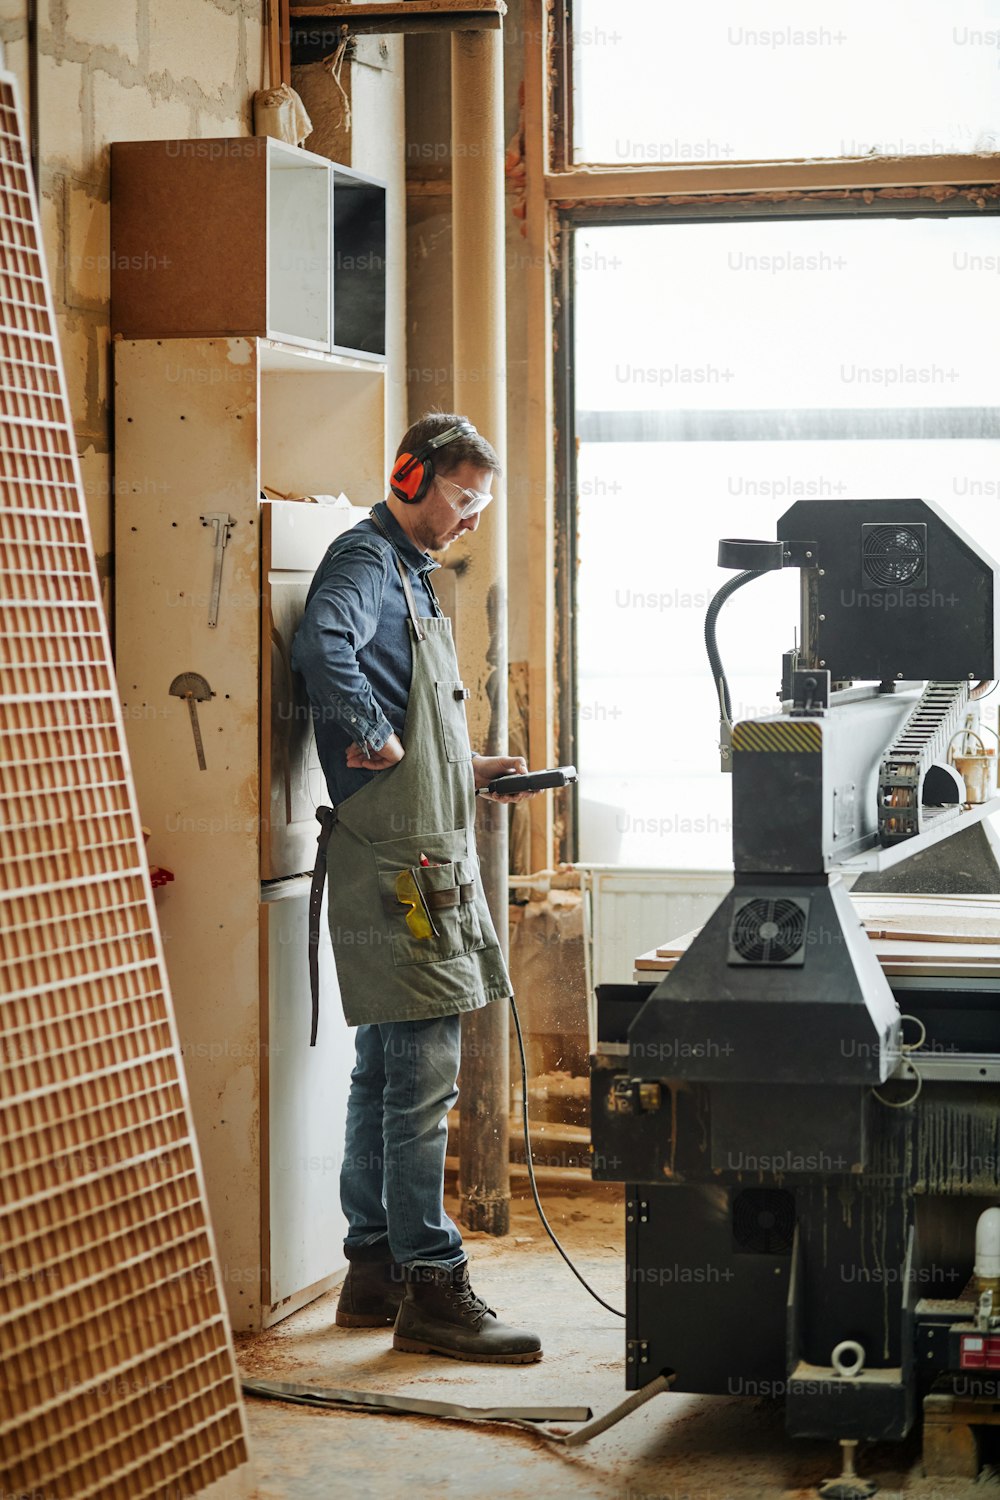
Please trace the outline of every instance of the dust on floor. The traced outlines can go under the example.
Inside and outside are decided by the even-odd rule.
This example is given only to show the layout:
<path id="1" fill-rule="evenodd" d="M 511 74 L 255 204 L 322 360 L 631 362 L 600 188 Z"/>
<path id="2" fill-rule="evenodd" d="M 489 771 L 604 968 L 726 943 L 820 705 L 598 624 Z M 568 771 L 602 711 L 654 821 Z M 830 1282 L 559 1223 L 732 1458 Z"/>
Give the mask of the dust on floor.
<path id="1" fill-rule="evenodd" d="M 322 1410 L 248 1398 L 247 1412 L 258 1482 L 254 1500 L 384 1500 L 401 1495 L 413 1500 L 647 1500 L 813 1500 L 816 1484 L 840 1470 L 833 1444 L 788 1440 L 780 1402 L 666 1393 L 581 1449 L 566 1452 L 529 1433 L 488 1423 L 471 1425 L 434 1419 Z M 502 1318 L 541 1333 L 545 1358 L 531 1366 L 488 1366 L 392 1352 L 391 1329 L 340 1330 L 334 1324 L 337 1293 L 333 1291 L 265 1333 L 237 1338 L 239 1367 L 249 1375 L 484 1405 L 589 1405 L 598 1416 L 625 1399 L 624 1323 L 590 1299 L 548 1241 L 528 1198 L 513 1203 L 511 1235 L 503 1240 L 467 1233 L 473 1284 Z M 623 1210 L 618 1190 L 557 1197 L 551 1189 L 542 1195 L 548 1218 L 582 1273 L 612 1306 L 624 1306 Z M 1000 1490 L 921 1476 L 919 1442 L 863 1449 L 858 1468 L 880 1484 L 880 1500 L 963 1500 Z"/>

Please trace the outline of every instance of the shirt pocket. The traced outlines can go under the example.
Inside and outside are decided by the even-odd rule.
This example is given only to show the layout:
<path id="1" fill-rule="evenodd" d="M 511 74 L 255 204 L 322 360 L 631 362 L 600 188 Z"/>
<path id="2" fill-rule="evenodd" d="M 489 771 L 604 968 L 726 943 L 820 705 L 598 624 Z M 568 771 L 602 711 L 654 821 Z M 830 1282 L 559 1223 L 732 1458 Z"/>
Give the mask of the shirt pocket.
<path id="1" fill-rule="evenodd" d="M 477 906 L 478 861 L 469 852 L 469 842 L 465 829 L 411 836 L 372 845 L 384 917 L 388 927 L 394 963 L 398 966 L 442 962 L 485 947 Z M 406 919 L 413 906 L 400 898 L 397 887 L 400 875 L 409 875 L 413 883 L 407 888 L 422 899 L 416 910 L 429 917 L 436 931 L 427 936 L 416 936 Z M 422 853 L 431 862 L 426 866 L 419 863 Z"/>
<path id="2" fill-rule="evenodd" d="M 469 695 L 461 680 L 435 682 L 438 713 L 446 755 L 449 763 L 471 762 L 471 749 L 468 732 L 465 702 Z"/>

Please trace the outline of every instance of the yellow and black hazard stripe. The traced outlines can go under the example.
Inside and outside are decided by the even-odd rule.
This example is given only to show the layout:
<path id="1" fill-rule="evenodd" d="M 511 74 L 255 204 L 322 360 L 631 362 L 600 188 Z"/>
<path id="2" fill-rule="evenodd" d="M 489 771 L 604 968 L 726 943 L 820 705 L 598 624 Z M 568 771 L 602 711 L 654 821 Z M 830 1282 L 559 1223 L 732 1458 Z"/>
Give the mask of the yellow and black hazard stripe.
<path id="1" fill-rule="evenodd" d="M 798 722 L 745 721 L 737 724 L 733 732 L 733 751 L 820 753 L 822 747 L 821 726 L 817 721 L 805 721 Z"/>

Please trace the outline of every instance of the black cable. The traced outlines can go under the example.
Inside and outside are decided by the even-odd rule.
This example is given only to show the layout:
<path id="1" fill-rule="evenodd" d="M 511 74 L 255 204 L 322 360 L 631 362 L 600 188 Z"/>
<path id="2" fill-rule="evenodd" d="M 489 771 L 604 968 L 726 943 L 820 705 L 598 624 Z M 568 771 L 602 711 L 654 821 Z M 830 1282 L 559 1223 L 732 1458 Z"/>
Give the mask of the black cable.
<path id="1" fill-rule="evenodd" d="M 519 1018 L 513 994 L 510 1001 L 515 1027 L 520 1058 L 523 1103 L 522 1115 L 527 1171 L 535 1207 L 543 1227 L 557 1250 L 573 1274 L 589 1294 L 603 1307 L 616 1316 L 624 1318 L 626 1314 L 614 1308 L 594 1291 L 572 1262 L 549 1224 L 541 1204 L 535 1179 L 529 1129 L 528 1100 L 528 1080 L 525 1050 Z"/>
<path id="2" fill-rule="evenodd" d="M 751 581 L 762 576 L 764 570 L 749 570 L 740 573 L 726 582 L 713 597 L 706 614 L 704 631 L 706 648 L 713 674 L 713 682 L 718 697 L 721 684 L 722 701 L 727 722 L 732 720 L 732 708 L 728 685 L 717 644 L 715 628 L 718 615 L 723 605 L 733 593 Z"/>

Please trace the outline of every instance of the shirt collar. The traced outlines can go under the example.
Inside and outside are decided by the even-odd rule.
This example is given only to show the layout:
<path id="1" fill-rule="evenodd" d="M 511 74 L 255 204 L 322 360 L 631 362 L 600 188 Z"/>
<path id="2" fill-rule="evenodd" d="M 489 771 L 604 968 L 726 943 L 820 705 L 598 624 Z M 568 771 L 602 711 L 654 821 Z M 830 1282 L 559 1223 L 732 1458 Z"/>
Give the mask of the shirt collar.
<path id="1" fill-rule="evenodd" d="M 441 564 L 417 547 L 399 524 L 385 501 L 380 501 L 372 508 L 393 544 L 394 548 L 410 570 L 416 574 L 421 575 L 439 568 Z"/>

